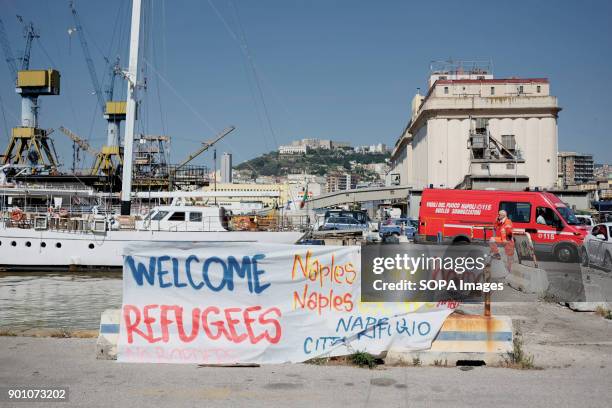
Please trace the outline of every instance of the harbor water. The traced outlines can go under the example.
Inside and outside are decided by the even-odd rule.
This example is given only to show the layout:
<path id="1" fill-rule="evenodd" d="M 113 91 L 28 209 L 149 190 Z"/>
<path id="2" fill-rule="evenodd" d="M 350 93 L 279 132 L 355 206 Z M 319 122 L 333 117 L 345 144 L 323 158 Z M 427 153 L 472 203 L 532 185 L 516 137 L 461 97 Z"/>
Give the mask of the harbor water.
<path id="1" fill-rule="evenodd" d="M 121 308 L 122 287 L 121 272 L 99 272 L 93 273 L 55 272 L 51 273 L 37 272 L 22 272 L 16 273 L 0 272 L 0 329 L 13 329 L 17 330 L 40 329 L 94 330 L 99 328 L 100 318 L 102 311 L 109 308 Z"/>

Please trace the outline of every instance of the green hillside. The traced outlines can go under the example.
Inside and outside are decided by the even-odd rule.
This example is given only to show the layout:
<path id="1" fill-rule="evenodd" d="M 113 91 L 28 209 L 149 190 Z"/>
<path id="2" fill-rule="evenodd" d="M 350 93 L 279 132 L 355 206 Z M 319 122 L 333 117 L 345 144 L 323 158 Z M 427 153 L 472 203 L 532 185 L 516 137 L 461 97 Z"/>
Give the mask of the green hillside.
<path id="1" fill-rule="evenodd" d="M 306 154 L 281 155 L 276 151 L 264 154 L 255 158 L 241 163 L 234 168 L 238 170 L 249 170 L 253 172 L 255 176 L 284 176 L 288 174 L 298 174 L 302 173 L 319 175 L 323 176 L 330 170 L 341 167 L 348 171 L 351 170 L 351 160 L 360 164 L 383 163 L 391 155 L 388 153 L 374 153 L 368 154 L 345 150 L 313 149 Z"/>

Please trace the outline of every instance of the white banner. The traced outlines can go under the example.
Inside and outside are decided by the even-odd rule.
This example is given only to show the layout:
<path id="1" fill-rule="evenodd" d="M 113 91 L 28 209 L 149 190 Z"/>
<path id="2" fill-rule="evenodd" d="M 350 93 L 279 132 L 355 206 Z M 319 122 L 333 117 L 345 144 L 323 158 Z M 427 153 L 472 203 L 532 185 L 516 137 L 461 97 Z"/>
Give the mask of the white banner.
<path id="1" fill-rule="evenodd" d="M 360 247 L 311 246 L 245 243 L 231 243 L 180 245 L 171 242 L 129 246 L 124 253 L 122 317 L 118 347 L 118 361 L 129 362 L 229 364 L 234 363 L 268 363 L 301 362 L 315 357 L 345 355 L 359 350 L 377 354 L 392 347 L 415 350 L 429 348 L 445 319 L 452 311 L 446 304 L 414 303 L 360 303 Z"/>

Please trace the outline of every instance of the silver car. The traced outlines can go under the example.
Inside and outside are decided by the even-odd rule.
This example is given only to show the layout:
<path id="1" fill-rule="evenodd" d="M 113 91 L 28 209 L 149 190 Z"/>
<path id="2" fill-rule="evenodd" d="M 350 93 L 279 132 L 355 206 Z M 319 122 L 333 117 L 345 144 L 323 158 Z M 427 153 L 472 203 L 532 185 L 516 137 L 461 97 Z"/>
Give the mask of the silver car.
<path id="1" fill-rule="evenodd" d="M 612 222 L 609 222 L 596 225 L 590 229 L 589 233 L 585 238 L 581 250 L 581 260 L 583 265 L 586 266 L 592 265 L 601 267 L 607 271 L 612 271 Z"/>

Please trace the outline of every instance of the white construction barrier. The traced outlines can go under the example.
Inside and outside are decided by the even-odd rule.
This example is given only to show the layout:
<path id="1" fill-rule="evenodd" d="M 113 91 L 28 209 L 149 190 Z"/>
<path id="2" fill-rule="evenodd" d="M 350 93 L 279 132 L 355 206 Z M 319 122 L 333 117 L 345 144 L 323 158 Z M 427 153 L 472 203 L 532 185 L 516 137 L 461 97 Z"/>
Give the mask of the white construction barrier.
<path id="1" fill-rule="evenodd" d="M 549 286 L 549 280 L 546 271 L 540 268 L 532 267 L 523 264 L 513 263 L 511 272 L 506 276 L 505 280 L 511 287 L 526 293 L 530 293 L 542 295 L 545 294 Z"/>

